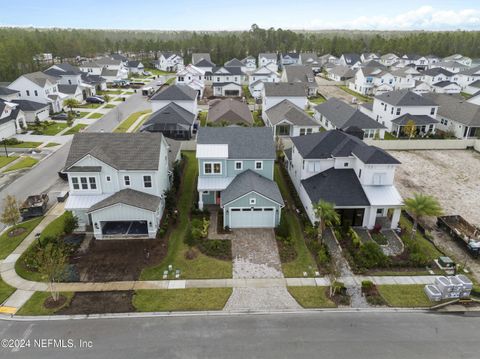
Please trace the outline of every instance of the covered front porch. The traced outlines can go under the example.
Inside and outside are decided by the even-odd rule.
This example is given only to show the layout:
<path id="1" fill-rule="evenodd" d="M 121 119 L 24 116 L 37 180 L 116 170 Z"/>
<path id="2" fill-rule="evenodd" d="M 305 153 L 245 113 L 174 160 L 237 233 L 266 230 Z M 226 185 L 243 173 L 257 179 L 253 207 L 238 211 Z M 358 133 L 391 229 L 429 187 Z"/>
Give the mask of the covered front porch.
<path id="1" fill-rule="evenodd" d="M 198 206 L 201 211 L 205 205 L 221 205 L 221 192 L 226 189 L 231 182 L 232 182 L 233 178 L 229 177 L 213 177 L 207 178 L 203 177 L 199 177 L 197 187 L 199 200 L 198 201 Z"/>
<path id="2" fill-rule="evenodd" d="M 418 136 L 423 137 L 431 134 L 435 134 L 436 130 L 436 125 L 438 121 L 429 116 L 423 115 L 411 115 L 407 114 L 392 120 L 392 132 L 397 138 L 406 137 L 416 137 Z"/>

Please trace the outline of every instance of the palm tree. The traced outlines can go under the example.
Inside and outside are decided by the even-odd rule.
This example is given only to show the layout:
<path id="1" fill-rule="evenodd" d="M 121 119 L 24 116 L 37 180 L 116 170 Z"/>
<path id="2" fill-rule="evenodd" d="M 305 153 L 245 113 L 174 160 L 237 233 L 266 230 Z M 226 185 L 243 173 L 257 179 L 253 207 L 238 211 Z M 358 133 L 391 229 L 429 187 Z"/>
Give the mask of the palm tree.
<path id="1" fill-rule="evenodd" d="M 423 217 L 433 216 L 437 216 L 442 214 L 442 209 L 437 199 L 431 196 L 421 194 L 417 193 L 414 193 L 414 197 L 412 198 L 405 199 L 405 210 L 412 215 L 413 219 L 413 224 L 411 238 L 413 239 L 415 235 L 417 229 L 418 223 Z"/>
<path id="2" fill-rule="evenodd" d="M 73 98 L 68 98 L 70 99 L 67 99 L 63 102 L 64 106 L 68 107 L 70 110 L 70 112 L 73 112 L 73 108 L 76 107 L 78 107 L 80 105 L 78 101 L 77 100 Z"/>
<path id="3" fill-rule="evenodd" d="M 105 94 L 103 97 L 103 98 L 105 102 L 106 103 L 108 104 L 110 102 L 111 98 L 108 94 Z"/>
<path id="4" fill-rule="evenodd" d="M 326 227 L 331 227 L 340 224 L 340 218 L 339 214 L 335 211 L 335 204 L 322 200 L 321 199 L 318 203 L 313 205 L 313 209 L 316 216 L 319 219 L 318 224 L 318 231 L 317 233 L 319 242 L 323 243 L 323 235 Z"/>

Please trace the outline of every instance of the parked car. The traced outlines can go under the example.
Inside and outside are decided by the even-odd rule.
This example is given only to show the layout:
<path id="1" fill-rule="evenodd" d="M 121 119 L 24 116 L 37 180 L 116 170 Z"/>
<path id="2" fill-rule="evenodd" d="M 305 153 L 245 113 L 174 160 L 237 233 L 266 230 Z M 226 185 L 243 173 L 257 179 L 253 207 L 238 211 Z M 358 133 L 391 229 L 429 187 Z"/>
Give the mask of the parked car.
<path id="1" fill-rule="evenodd" d="M 144 71 L 143 70 L 142 75 L 146 76 L 150 76 L 153 74 L 149 71 Z"/>
<path id="2" fill-rule="evenodd" d="M 87 97 L 85 101 L 88 103 L 101 104 L 105 103 L 105 100 L 101 99 L 103 98 L 95 97 Z"/>
<path id="3" fill-rule="evenodd" d="M 59 114 L 52 115 L 51 118 L 53 120 L 58 120 L 67 121 L 68 119 L 68 114 L 66 113 L 57 113 Z"/>
<path id="4" fill-rule="evenodd" d="M 119 80 L 113 80 L 113 86 L 116 87 L 125 87 L 130 85 L 130 81 L 128 80 L 123 79 Z"/>

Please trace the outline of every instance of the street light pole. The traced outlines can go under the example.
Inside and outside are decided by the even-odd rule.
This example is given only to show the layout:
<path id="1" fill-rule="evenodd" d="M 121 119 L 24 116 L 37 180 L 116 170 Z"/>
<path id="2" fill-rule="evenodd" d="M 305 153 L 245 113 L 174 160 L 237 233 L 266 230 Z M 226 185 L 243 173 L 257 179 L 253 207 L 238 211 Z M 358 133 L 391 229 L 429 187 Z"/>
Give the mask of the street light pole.
<path id="1" fill-rule="evenodd" d="M 8 157 L 8 153 L 6 143 L 6 139 L 4 138 L 1 140 L 3 141 L 5 153 L 6 157 Z"/>

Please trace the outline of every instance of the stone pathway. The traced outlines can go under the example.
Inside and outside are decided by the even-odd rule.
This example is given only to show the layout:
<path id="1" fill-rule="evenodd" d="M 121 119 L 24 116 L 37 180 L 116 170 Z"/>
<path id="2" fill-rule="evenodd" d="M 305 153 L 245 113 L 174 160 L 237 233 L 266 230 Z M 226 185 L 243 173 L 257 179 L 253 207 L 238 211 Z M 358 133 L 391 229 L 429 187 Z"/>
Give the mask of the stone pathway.
<path id="1" fill-rule="evenodd" d="M 386 238 L 388 242 L 386 245 L 382 245 L 381 247 L 384 254 L 388 256 L 396 256 L 404 252 L 404 245 L 403 243 L 396 233 L 392 230 L 382 230 L 382 233 Z"/>
<path id="2" fill-rule="evenodd" d="M 235 235 L 233 231 L 231 233 L 225 234 L 220 234 L 217 232 L 218 224 L 218 206 L 211 206 L 213 207 L 206 206 L 209 210 L 210 214 L 210 225 L 208 231 L 208 238 L 213 239 L 222 239 L 229 240 L 234 239 Z"/>

